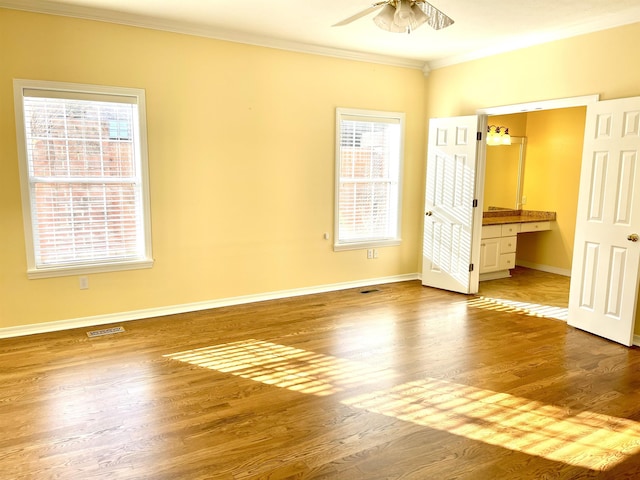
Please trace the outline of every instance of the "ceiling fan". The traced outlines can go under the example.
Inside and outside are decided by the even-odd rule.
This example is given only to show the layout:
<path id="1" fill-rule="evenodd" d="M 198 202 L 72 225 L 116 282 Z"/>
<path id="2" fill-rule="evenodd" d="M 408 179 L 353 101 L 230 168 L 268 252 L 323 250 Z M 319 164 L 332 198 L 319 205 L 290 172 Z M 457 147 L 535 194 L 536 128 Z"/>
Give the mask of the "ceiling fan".
<path id="1" fill-rule="evenodd" d="M 386 31 L 401 33 L 410 33 L 423 24 L 427 24 L 437 30 L 445 28 L 453 24 L 453 20 L 425 0 L 387 0 L 375 3 L 368 8 L 360 12 L 337 23 L 332 26 L 341 26 L 346 25 L 379 9 L 381 9 L 380 13 L 373 18 L 374 23 L 380 28 Z"/>

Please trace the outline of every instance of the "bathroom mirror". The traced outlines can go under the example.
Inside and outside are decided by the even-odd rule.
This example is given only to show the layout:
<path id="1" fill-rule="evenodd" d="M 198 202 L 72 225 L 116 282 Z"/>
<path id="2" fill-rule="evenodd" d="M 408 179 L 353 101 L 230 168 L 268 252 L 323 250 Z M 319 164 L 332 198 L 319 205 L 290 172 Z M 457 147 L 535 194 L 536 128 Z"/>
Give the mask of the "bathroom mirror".
<path id="1" fill-rule="evenodd" d="M 485 187 L 483 204 L 485 209 L 496 208 L 522 209 L 522 195 L 525 160 L 526 142 L 526 137 L 511 136 L 511 145 L 487 146 L 486 153 Z"/>

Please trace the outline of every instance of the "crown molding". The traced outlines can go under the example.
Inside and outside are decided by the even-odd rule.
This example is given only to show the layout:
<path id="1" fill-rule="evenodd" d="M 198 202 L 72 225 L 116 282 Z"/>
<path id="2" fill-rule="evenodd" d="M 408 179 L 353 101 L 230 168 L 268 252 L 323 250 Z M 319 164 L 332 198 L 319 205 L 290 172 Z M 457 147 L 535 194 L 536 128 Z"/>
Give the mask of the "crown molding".
<path id="1" fill-rule="evenodd" d="M 129 14 L 112 10 L 41 0 L 0 0 L 0 8 L 18 10 L 98 21 L 202 37 L 242 44 L 357 61 L 421 70 L 426 78 L 433 70 L 555 41 L 635 23 L 640 19 L 640 6 L 621 14 L 606 15 L 580 25 L 558 31 L 544 32 L 519 38 L 510 38 L 508 42 L 503 41 L 495 45 L 458 55 L 453 55 L 429 61 L 363 52 L 283 40 L 249 33 L 217 28 L 195 23 L 175 21 L 149 16 Z"/>
<path id="2" fill-rule="evenodd" d="M 0 0 L 0 8 L 3 8 L 111 23 L 202 37 L 231 42 L 308 54 L 318 55 L 349 60 L 422 70 L 427 65 L 424 61 L 419 60 L 354 51 L 289 41 L 242 32 L 216 28 L 194 23 L 167 20 L 155 17 L 129 14 L 110 10 L 93 8 L 76 5 L 56 3 L 45 0 Z"/>

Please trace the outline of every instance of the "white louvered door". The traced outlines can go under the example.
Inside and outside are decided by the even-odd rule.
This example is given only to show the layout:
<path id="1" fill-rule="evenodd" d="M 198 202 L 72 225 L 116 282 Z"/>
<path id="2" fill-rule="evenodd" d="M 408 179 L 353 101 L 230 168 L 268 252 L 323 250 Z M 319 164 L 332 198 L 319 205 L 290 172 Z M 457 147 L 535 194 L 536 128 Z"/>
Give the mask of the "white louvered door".
<path id="1" fill-rule="evenodd" d="M 429 126 L 429 141 L 428 148 L 424 228 L 422 281 L 423 285 L 464 293 L 476 293 L 478 289 L 478 276 L 479 248 L 473 249 L 473 245 L 479 245 L 482 216 L 481 208 L 473 206 L 474 199 L 478 198 L 476 191 L 476 185 L 483 185 L 484 177 L 478 178 L 478 149 L 477 131 L 483 131 L 483 126 L 486 122 L 486 117 L 468 116 L 460 117 L 431 119 Z M 475 263 L 473 271 L 469 271 L 471 263 Z"/>
<path id="2" fill-rule="evenodd" d="M 640 97 L 598 102 L 588 106 L 586 123 L 570 291 L 568 324 L 627 346 L 632 345 L 637 301 L 640 260 L 640 191 Z"/>

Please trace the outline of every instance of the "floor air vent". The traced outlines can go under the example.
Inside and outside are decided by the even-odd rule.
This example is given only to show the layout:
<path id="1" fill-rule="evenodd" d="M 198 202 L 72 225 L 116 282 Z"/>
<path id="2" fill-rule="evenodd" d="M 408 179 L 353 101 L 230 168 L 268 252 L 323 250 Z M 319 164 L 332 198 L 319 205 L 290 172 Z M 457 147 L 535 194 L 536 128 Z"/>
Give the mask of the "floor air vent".
<path id="1" fill-rule="evenodd" d="M 374 288 L 375 289 L 371 289 L 363 290 L 359 293 L 363 294 L 367 294 L 377 292 L 379 292 L 379 290 Z"/>
<path id="2" fill-rule="evenodd" d="M 115 327 L 98 330 L 91 331 L 87 332 L 87 336 L 90 338 L 102 336 L 109 335 L 117 333 L 125 332 L 125 329 L 123 327 L 119 326 L 120 327 Z"/>

